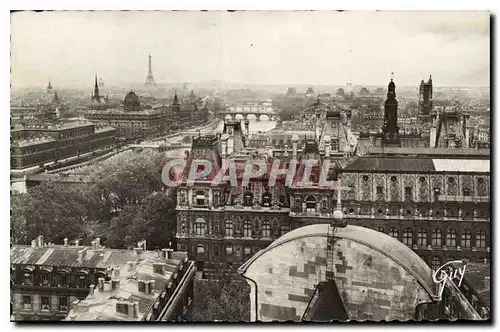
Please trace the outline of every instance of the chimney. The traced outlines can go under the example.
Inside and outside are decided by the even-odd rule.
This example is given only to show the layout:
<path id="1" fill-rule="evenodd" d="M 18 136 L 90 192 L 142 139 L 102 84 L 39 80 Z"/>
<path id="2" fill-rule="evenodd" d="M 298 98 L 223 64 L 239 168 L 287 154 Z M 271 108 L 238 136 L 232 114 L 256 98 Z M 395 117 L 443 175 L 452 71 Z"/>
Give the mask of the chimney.
<path id="1" fill-rule="evenodd" d="M 142 240 L 138 242 L 137 245 L 138 248 L 142 248 L 145 252 L 147 250 L 146 248 L 146 244 L 147 244 L 146 240 Z"/>
<path id="2" fill-rule="evenodd" d="M 164 268 L 165 264 L 159 263 L 154 263 L 153 266 L 153 273 L 162 274 L 163 276 L 164 272 Z"/>
<path id="3" fill-rule="evenodd" d="M 175 251 L 171 248 L 167 248 L 169 249 L 166 249 L 166 258 L 168 259 L 172 259 L 172 252 Z"/>
<path id="4" fill-rule="evenodd" d="M 128 303 L 128 314 L 129 318 L 137 318 L 138 304 L 138 302 L 137 301 L 133 301 L 135 302 Z"/>
<path id="5" fill-rule="evenodd" d="M 95 284 L 94 286 L 93 284 L 89 286 L 89 295 L 94 295 Z"/>
<path id="6" fill-rule="evenodd" d="M 100 238 L 96 238 L 95 241 L 96 241 L 96 245 L 97 249 L 100 249 Z"/>
<path id="7" fill-rule="evenodd" d="M 104 283 L 105 279 L 101 277 L 102 278 L 98 278 L 98 287 L 99 291 L 103 292 L 104 290 Z"/>
<path id="8" fill-rule="evenodd" d="M 87 248 L 84 248 L 78 251 L 78 260 L 81 261 L 84 259 L 87 251 Z"/>
<path id="9" fill-rule="evenodd" d="M 112 279 L 112 288 L 113 290 L 118 289 L 120 284 L 120 280 L 116 278 L 117 279 Z"/>
<path id="10" fill-rule="evenodd" d="M 75 241 L 75 246 L 79 246 L 79 239 L 78 239 L 76 240 Z"/>
<path id="11" fill-rule="evenodd" d="M 140 257 L 141 253 L 144 251 L 142 247 L 138 247 L 134 248 L 134 250 L 137 256 Z"/>
<path id="12" fill-rule="evenodd" d="M 128 267 L 128 271 L 132 271 L 134 270 L 136 266 L 136 262 L 134 261 L 128 261 L 127 263 Z"/>
<path id="13" fill-rule="evenodd" d="M 112 274 L 112 278 L 119 278 L 120 274 L 120 267 L 121 266 L 117 265 L 113 267 Z"/>
<path id="14" fill-rule="evenodd" d="M 31 245 L 32 248 L 36 248 L 37 246 L 37 241 L 36 240 L 32 240 Z"/>
<path id="15" fill-rule="evenodd" d="M 64 246 L 68 246 L 68 240 L 65 236 L 64 241 Z"/>
<path id="16" fill-rule="evenodd" d="M 490 290 L 490 277 L 488 276 L 487 275 L 484 279 L 484 287 L 486 290 Z"/>
<path id="17" fill-rule="evenodd" d="M 94 239 L 91 243 L 92 245 L 92 249 L 94 250 L 98 249 L 96 247 L 96 242 Z"/>
<path id="18" fill-rule="evenodd" d="M 103 286 L 104 286 L 103 288 L 103 292 L 108 292 L 112 290 L 113 289 L 112 286 L 112 282 L 110 281 L 104 281 Z"/>
<path id="19" fill-rule="evenodd" d="M 38 245 L 39 247 L 43 247 L 44 245 L 44 240 L 42 235 L 40 235 L 37 237 Z"/>

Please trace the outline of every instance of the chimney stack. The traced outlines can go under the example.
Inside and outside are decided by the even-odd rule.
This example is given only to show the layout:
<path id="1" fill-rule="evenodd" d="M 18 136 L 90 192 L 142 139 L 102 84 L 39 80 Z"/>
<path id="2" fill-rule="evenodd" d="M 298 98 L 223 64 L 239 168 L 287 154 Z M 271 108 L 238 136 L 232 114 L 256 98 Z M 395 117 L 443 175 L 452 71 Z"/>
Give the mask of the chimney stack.
<path id="1" fill-rule="evenodd" d="M 94 295 L 94 291 L 95 287 L 93 284 L 89 286 L 89 293 L 90 295 Z"/>
<path id="2" fill-rule="evenodd" d="M 38 247 L 43 247 L 44 245 L 44 240 L 42 235 L 39 235 L 37 238 L 38 243 Z"/>
<path id="3" fill-rule="evenodd" d="M 292 137 L 292 153 L 293 159 L 297 159 L 298 140 L 298 135 L 294 134 Z"/>
<path id="4" fill-rule="evenodd" d="M 65 236 L 64 241 L 64 246 L 68 246 L 68 240 Z"/>
<path id="5" fill-rule="evenodd" d="M 147 250 L 146 248 L 146 244 L 147 244 L 146 240 L 142 240 L 138 242 L 137 245 L 138 248 L 142 248 L 145 252 Z"/>
<path id="6" fill-rule="evenodd" d="M 79 246 L 79 239 L 78 239 L 76 240 L 75 241 L 75 246 Z"/>
<path id="7" fill-rule="evenodd" d="M 87 248 L 84 248 L 78 251 L 78 259 L 79 261 L 83 261 L 83 258 L 84 260 L 86 254 Z"/>
<path id="8" fill-rule="evenodd" d="M 113 290 L 118 289 L 120 284 L 120 280 L 117 278 L 113 279 L 112 280 L 112 288 Z"/>
<path id="9" fill-rule="evenodd" d="M 104 290 L 104 283 L 105 279 L 101 277 L 102 278 L 98 278 L 98 287 L 99 291 L 103 292 Z"/>
<path id="10" fill-rule="evenodd" d="M 36 240 L 32 240 L 31 245 L 32 248 L 36 248 L 37 246 L 37 241 Z"/>

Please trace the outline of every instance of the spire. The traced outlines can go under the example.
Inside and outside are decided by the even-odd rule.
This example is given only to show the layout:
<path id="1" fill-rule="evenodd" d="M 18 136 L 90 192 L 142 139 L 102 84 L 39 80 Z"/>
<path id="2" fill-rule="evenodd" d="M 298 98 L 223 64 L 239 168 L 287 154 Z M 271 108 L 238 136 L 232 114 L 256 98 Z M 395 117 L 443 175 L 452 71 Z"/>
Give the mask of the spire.
<path id="1" fill-rule="evenodd" d="M 59 103 L 60 101 L 59 97 L 58 96 L 57 91 L 55 91 L 54 94 L 54 103 Z"/>
<path id="2" fill-rule="evenodd" d="M 52 88 L 51 82 L 49 81 L 47 88 L 49 90 L 53 89 Z"/>
<path id="3" fill-rule="evenodd" d="M 95 74 L 95 83 L 93 97 L 93 101 L 100 102 L 100 98 L 98 85 L 97 74 Z"/>
<path id="4" fill-rule="evenodd" d="M 177 95 L 175 92 L 174 97 L 173 104 L 179 104 Z"/>

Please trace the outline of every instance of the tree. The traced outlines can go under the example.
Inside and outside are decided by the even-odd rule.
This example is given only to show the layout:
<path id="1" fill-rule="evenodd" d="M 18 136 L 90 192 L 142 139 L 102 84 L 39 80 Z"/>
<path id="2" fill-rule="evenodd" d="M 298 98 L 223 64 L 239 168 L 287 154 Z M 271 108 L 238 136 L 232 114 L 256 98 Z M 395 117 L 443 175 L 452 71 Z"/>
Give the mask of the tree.
<path id="1" fill-rule="evenodd" d="M 235 322 L 242 321 L 250 321 L 250 296 L 249 298 L 250 287 L 243 277 L 235 273 L 222 275 L 217 279 L 195 279 L 195 286 L 193 302 L 193 307 L 183 320 L 192 322 L 215 321 Z"/>
<path id="2" fill-rule="evenodd" d="M 11 222 L 16 243 L 21 243 L 28 244 L 39 235 L 43 235 L 47 242 L 54 242 L 61 243 L 66 236 L 69 239 L 85 238 L 91 235 L 88 226 L 93 215 L 92 211 L 94 206 L 93 200 L 88 198 L 83 191 L 79 188 L 64 186 L 58 183 L 48 182 L 34 188 L 27 194 L 13 194 L 11 203 L 12 213 L 12 217 Z"/>

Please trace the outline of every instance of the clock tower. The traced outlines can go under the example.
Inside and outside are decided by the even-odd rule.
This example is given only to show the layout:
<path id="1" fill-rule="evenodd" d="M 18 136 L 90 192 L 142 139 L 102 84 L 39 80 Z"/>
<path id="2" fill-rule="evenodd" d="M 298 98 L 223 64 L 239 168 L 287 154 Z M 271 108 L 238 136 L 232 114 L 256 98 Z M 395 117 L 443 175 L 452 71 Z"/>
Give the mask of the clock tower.
<path id="1" fill-rule="evenodd" d="M 382 146 L 401 147 L 401 143 L 399 135 L 399 129 L 397 121 L 397 113 L 398 103 L 396 99 L 395 86 L 392 77 L 388 87 L 387 100 L 386 98 L 384 105 L 384 121 L 382 129 Z"/>

